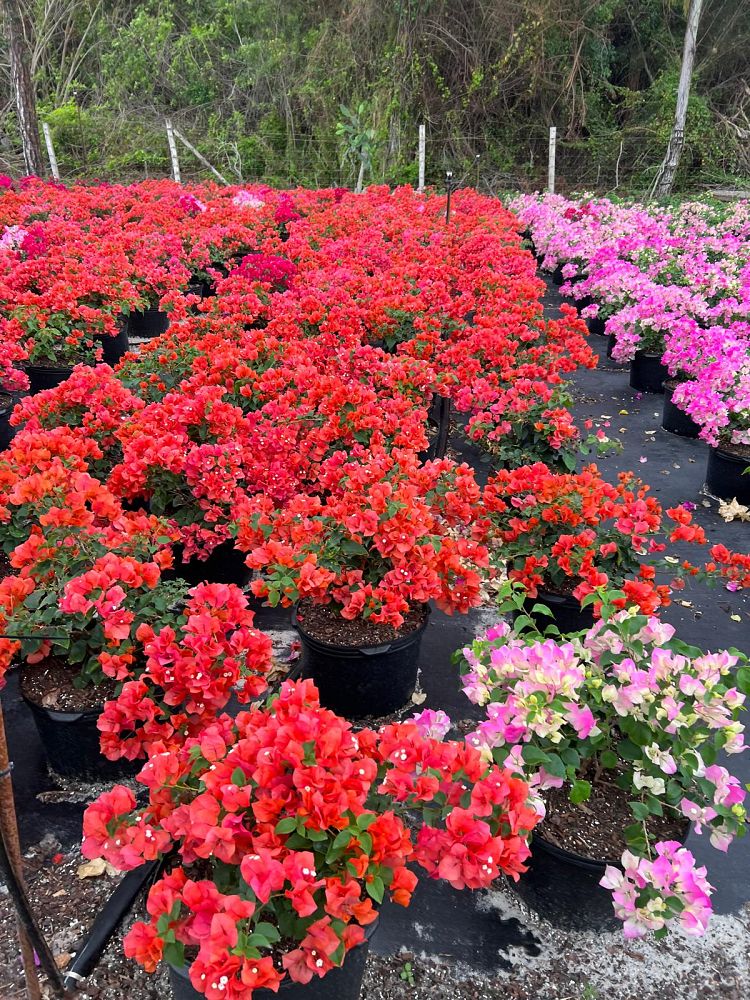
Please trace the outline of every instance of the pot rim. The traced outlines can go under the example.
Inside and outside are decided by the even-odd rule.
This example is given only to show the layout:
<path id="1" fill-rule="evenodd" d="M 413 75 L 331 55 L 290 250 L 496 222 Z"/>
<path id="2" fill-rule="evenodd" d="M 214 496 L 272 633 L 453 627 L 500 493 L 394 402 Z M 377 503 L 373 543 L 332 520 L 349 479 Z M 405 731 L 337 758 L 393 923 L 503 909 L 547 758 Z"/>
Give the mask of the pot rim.
<path id="1" fill-rule="evenodd" d="M 567 849 L 559 847 L 548 840 L 539 832 L 534 831 L 531 839 L 532 857 L 535 844 L 544 852 L 558 859 L 591 872 L 603 871 L 608 865 L 623 871 L 621 859 L 601 859 L 589 858 Z M 687 823 L 683 834 L 679 839 L 683 848 L 687 841 L 692 824 Z"/>
<path id="2" fill-rule="evenodd" d="M 291 612 L 291 624 L 299 633 L 304 640 L 317 644 L 332 651 L 355 652 L 369 651 L 373 653 L 387 652 L 395 648 L 399 648 L 417 638 L 423 633 L 429 622 L 432 609 L 429 604 L 423 604 L 426 614 L 423 623 L 405 635 L 401 636 L 386 643 L 353 645 L 330 642 L 319 638 L 306 631 L 298 619 L 300 601 L 293 605 Z"/>
<path id="3" fill-rule="evenodd" d="M 733 447 L 730 445 L 717 445 L 710 448 L 710 454 L 735 464 L 743 464 L 750 467 L 750 457 L 738 455 L 726 449 Z"/>
<path id="4" fill-rule="evenodd" d="M 633 360 L 638 358 L 648 360 L 658 360 L 661 365 L 666 368 L 667 366 L 663 364 L 663 353 L 642 350 L 638 349 L 635 353 Z"/>
<path id="5" fill-rule="evenodd" d="M 532 836 L 531 844 L 532 856 L 535 847 L 556 858 L 589 871 L 603 871 L 605 867 L 609 865 L 621 868 L 621 860 L 597 859 L 585 857 L 567 849 L 557 846 L 535 831 Z"/>
<path id="6" fill-rule="evenodd" d="M 21 696 L 25 704 L 30 707 L 32 711 L 36 711 L 47 716 L 53 721 L 61 723 L 74 723 L 83 719 L 98 719 L 104 708 L 104 703 L 96 707 L 75 711 L 52 709 L 46 707 L 38 704 L 30 699 L 22 693 Z"/>
<path id="7" fill-rule="evenodd" d="M 48 365 L 33 363 L 28 363 L 23 366 L 27 374 L 32 371 L 38 371 L 58 373 L 63 372 L 71 373 L 76 365 L 59 365 L 61 364 Z"/>
<path id="8" fill-rule="evenodd" d="M 379 927 L 380 916 L 378 915 L 375 920 L 363 928 L 365 936 L 362 942 L 351 949 L 352 952 L 365 945 L 369 945 L 370 941 L 375 934 Z M 164 962 L 172 972 L 186 982 L 189 982 L 189 971 L 190 965 L 186 964 L 178 967 L 168 962 Z M 303 985 L 293 980 L 288 976 L 286 976 L 279 985 L 279 992 L 281 993 L 294 987 Z M 344 969 L 345 962 L 340 966 L 334 966 L 328 973 L 332 972 L 336 969 Z M 320 978 L 324 980 L 326 976 Z"/>

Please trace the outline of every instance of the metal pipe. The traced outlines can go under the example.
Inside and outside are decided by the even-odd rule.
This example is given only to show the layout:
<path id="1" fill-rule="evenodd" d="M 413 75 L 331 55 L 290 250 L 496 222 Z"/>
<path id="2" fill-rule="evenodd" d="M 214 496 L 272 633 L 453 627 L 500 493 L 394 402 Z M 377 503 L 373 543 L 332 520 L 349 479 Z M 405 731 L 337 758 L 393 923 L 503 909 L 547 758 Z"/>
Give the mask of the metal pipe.
<path id="1" fill-rule="evenodd" d="M 63 978 L 64 985 L 74 991 L 96 966 L 105 948 L 119 925 L 146 883 L 156 875 L 163 865 L 162 861 L 147 863 L 127 873 L 97 915 L 83 947 L 79 950 Z"/>

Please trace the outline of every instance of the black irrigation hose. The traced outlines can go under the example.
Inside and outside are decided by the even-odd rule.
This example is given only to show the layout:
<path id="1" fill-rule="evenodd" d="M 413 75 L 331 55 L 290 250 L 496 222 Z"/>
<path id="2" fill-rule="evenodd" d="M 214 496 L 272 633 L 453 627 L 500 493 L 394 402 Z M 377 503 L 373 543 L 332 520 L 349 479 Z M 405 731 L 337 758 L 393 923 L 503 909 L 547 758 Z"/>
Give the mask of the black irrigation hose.
<path id="1" fill-rule="evenodd" d="M 63 979 L 64 986 L 72 990 L 77 989 L 82 981 L 89 975 L 98 963 L 104 950 L 121 922 L 148 881 L 155 877 L 163 864 L 162 860 L 147 863 L 127 873 L 99 912 L 83 946 L 77 953 Z"/>
<path id="2" fill-rule="evenodd" d="M 0 834 L 0 869 L 7 885 L 8 891 L 20 921 L 48 979 L 50 987 L 55 995 L 62 998 L 71 996 L 64 984 L 52 953 L 40 929 L 23 888 L 19 882 L 8 855 L 4 838 Z"/>

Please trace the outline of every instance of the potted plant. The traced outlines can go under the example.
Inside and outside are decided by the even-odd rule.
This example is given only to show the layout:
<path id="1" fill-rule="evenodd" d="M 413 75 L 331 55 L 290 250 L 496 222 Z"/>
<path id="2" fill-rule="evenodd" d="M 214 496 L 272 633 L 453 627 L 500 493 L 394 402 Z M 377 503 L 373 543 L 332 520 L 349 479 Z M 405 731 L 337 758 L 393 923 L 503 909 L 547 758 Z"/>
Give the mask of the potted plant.
<path id="1" fill-rule="evenodd" d="M 616 318 L 615 325 L 610 325 L 610 332 L 614 334 L 616 343 L 612 353 L 613 359 L 617 361 L 630 360 L 630 387 L 639 392 L 659 394 L 664 393 L 664 383 L 669 377 L 669 372 L 662 359 L 665 351 L 665 332 L 653 325 L 649 324 L 645 318 L 639 318 L 628 324 L 628 312 L 627 308 L 620 311 Z"/>
<path id="2" fill-rule="evenodd" d="M 545 639 L 533 630 L 513 629 L 501 621 L 461 653 L 464 691 L 472 702 L 486 707 L 487 716 L 468 742 L 527 779 L 545 799 L 546 815 L 534 835 L 533 859 L 542 858 L 543 879 L 576 880 L 570 888 L 580 894 L 579 910 L 586 904 L 582 886 L 588 884 L 593 915 L 602 918 L 600 886 L 613 890 L 614 912 L 631 938 L 654 930 L 659 937 L 673 922 L 690 934 L 703 934 L 711 910 L 706 872 L 683 845 L 691 823 L 695 834 L 708 836 L 716 849 L 726 851 L 733 838 L 746 832 L 745 789 L 719 761 L 721 754 L 736 754 L 746 749 L 741 714 L 750 683 L 748 660 L 736 650 L 706 653 L 677 639 L 672 627 L 631 607 L 619 610 L 611 602 L 622 594 L 602 594 L 602 619 L 588 630 L 571 636 Z M 531 884 L 530 902 L 544 901 Z"/>
<path id="3" fill-rule="evenodd" d="M 182 747 L 151 758 L 136 779 L 148 789 L 148 803 L 138 806 L 131 790 L 118 785 L 86 809 L 82 851 L 89 859 L 102 857 L 121 870 L 130 870 L 148 860 L 167 858 L 168 871 L 150 888 L 147 920 L 136 923 L 124 938 L 125 953 L 152 972 L 162 960 L 169 964 L 174 999 L 263 996 L 280 988 L 288 997 L 358 999 L 368 937 L 386 893 L 399 905 L 408 905 L 418 879 L 406 865 L 415 860 L 432 878 L 442 878 L 458 889 L 487 887 L 502 872 L 516 879 L 528 854 L 527 838 L 538 819 L 523 781 L 482 760 L 468 745 L 432 738 L 418 720 L 355 733 L 347 722 L 321 707 L 312 682 L 285 682 L 278 697 L 233 719 L 222 716 Z"/>
<path id="4" fill-rule="evenodd" d="M 263 676 L 270 666 L 270 641 L 254 629 L 246 598 L 237 588 L 208 584 L 190 590 L 185 583 L 166 583 L 159 578 L 171 561 L 169 529 L 163 521 L 143 513 L 123 512 L 113 496 L 86 473 L 69 473 L 61 483 L 48 472 L 28 483 L 26 501 L 17 509 L 21 517 L 31 509 L 28 493 L 36 493 L 32 512 L 38 523 L 32 524 L 27 540 L 13 548 L 10 559 L 17 573 L 0 580 L 0 616 L 3 634 L 0 663 L 2 674 L 16 657 L 22 657 L 21 691 L 38 727 L 49 763 L 59 773 L 82 777 L 121 775 L 124 765 L 101 760 L 99 749 L 111 761 L 144 756 L 152 742 L 176 741 L 206 724 L 236 691 L 242 699 L 255 696 L 265 687 Z"/>
<path id="5" fill-rule="evenodd" d="M 238 523 L 238 545 L 249 552 L 247 563 L 261 574 L 252 584 L 253 592 L 271 605 L 295 606 L 292 620 L 302 639 L 302 674 L 313 679 L 320 690 L 322 703 L 348 718 L 386 715 L 408 704 L 416 685 L 421 637 L 427 625 L 431 599 L 444 611 L 465 611 L 481 602 L 481 571 L 488 563 L 478 508 L 479 490 L 470 469 L 445 459 L 421 464 L 412 451 L 372 452 L 368 458 L 332 466 L 316 495 L 301 494 L 279 508 L 262 496 L 249 500 Z"/>
<path id="6" fill-rule="evenodd" d="M 750 504 L 750 444 L 736 443 L 726 437 L 716 447 L 709 449 L 706 474 L 706 488 L 709 493 L 722 500 L 730 500 L 734 499 L 743 504 Z"/>
<path id="7" fill-rule="evenodd" d="M 633 473 L 621 473 L 617 486 L 606 481 L 594 463 L 577 473 L 557 473 L 541 463 L 510 470 L 502 470 L 490 479 L 484 491 L 483 506 L 497 544 L 493 549 L 493 560 L 512 582 L 522 583 L 530 601 L 538 599 L 552 610 L 562 633 L 593 625 L 593 608 L 582 608 L 582 600 L 597 588 L 606 585 L 623 589 L 628 599 L 649 614 L 669 599 L 669 587 L 655 583 L 655 567 L 638 559 L 662 553 L 666 539 L 705 542 L 702 529 L 693 525 L 691 513 L 682 507 L 666 510 L 667 519 L 676 523 L 667 531 L 661 506 Z"/>
<path id="8" fill-rule="evenodd" d="M 243 586 L 251 576 L 242 553 L 236 550 L 229 530 L 234 506 L 247 492 L 268 490 L 271 496 L 277 495 L 271 476 L 274 462 L 283 462 L 284 452 L 292 454 L 296 439 L 284 441 L 283 428 L 257 427 L 257 423 L 246 418 L 241 409 L 226 399 L 226 391 L 220 385 L 200 384 L 171 392 L 137 412 L 118 435 L 123 457 L 110 473 L 109 487 L 123 498 L 146 497 L 153 513 L 167 517 L 179 528 L 179 541 L 175 554 L 175 572 L 192 583 L 206 580 Z"/>

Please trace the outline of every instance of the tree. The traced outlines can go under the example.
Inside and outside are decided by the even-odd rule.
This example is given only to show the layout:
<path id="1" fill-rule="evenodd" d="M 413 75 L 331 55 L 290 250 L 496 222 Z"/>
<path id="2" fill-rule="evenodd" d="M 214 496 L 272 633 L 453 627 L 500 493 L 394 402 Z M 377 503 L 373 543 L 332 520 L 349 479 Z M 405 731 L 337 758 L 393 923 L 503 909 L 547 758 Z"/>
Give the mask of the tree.
<path id="1" fill-rule="evenodd" d="M 693 67 L 697 43 L 697 34 L 704 0 L 690 0 L 684 43 L 680 77 L 678 86 L 675 119 L 665 155 L 652 187 L 652 196 L 665 197 L 671 193 L 684 145 L 686 120 L 692 79 Z"/>
<path id="2" fill-rule="evenodd" d="M 31 77 L 23 15 L 18 0 L 0 0 L 0 8 L 4 12 L 8 46 L 10 58 L 11 78 L 16 107 L 18 125 L 22 143 L 25 167 L 28 174 L 41 175 L 44 169 L 39 136 L 35 94 Z"/>
<path id="3" fill-rule="evenodd" d="M 372 173 L 376 134 L 374 129 L 364 127 L 363 119 L 367 111 L 366 103 L 360 103 L 356 110 L 349 109 L 344 104 L 340 105 L 340 110 L 344 120 L 338 122 L 336 128 L 336 134 L 344 140 L 345 144 L 344 157 L 358 162 L 359 168 L 355 192 L 362 193 L 365 171 Z"/>

